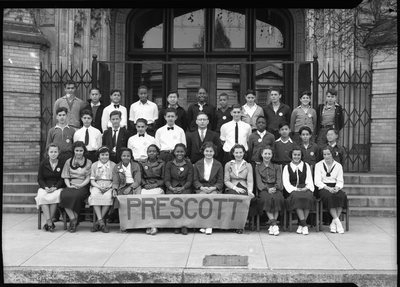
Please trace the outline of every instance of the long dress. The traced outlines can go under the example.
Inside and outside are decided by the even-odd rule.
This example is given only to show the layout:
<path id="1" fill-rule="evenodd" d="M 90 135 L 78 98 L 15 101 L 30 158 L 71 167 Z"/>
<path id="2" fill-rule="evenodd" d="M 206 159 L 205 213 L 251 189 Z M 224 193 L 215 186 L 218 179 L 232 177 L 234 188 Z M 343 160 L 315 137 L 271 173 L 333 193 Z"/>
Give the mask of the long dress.
<path id="1" fill-rule="evenodd" d="M 35 199 L 38 210 L 41 205 L 56 204 L 60 202 L 60 194 L 62 189 L 65 185 L 63 178 L 61 177 L 61 173 L 63 169 L 64 164 L 65 163 L 59 160 L 53 171 L 49 159 L 45 159 L 47 160 L 42 161 L 39 166 L 38 173 L 38 181 L 39 187 L 37 195 Z M 57 189 L 50 193 L 46 192 L 45 187 L 56 187 Z"/>
<path id="2" fill-rule="evenodd" d="M 96 183 L 103 187 L 109 186 L 109 188 L 106 192 L 102 193 L 100 189 L 91 185 L 90 190 L 90 195 L 88 199 L 89 206 L 108 206 L 112 205 L 113 200 L 112 199 L 112 172 L 116 164 L 109 160 L 106 164 L 102 164 L 100 161 L 96 161 L 91 168 L 91 174 L 90 179 L 96 181 Z"/>
<path id="3" fill-rule="evenodd" d="M 71 209 L 79 215 L 81 211 L 81 205 L 88 195 L 89 191 L 89 184 L 85 186 L 78 189 L 74 188 L 64 188 L 60 195 L 60 207 Z M 85 160 L 82 166 L 72 166 L 72 162 L 73 158 L 71 158 L 66 161 L 61 176 L 63 179 L 67 178 L 71 179 L 71 184 L 81 184 L 85 180 L 87 176 L 90 176 L 92 162 L 88 159 L 85 158 Z"/>

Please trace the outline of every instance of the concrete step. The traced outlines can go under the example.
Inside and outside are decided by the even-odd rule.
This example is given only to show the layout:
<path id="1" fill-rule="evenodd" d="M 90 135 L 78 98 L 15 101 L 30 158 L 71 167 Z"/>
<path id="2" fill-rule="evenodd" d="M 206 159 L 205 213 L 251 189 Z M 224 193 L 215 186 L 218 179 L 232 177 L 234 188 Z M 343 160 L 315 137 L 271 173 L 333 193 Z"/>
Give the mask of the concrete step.
<path id="1" fill-rule="evenodd" d="M 39 186 L 37 182 L 15 182 L 11 183 L 10 182 L 6 183 L 3 183 L 3 193 L 37 193 Z"/>
<path id="2" fill-rule="evenodd" d="M 3 183 L 20 182 L 18 183 L 25 182 L 37 182 L 38 171 L 16 171 L 10 172 L 12 171 L 8 171 L 3 173 Z"/>
<path id="3" fill-rule="evenodd" d="M 34 198 L 36 197 L 37 193 L 3 193 L 3 203 L 8 204 L 35 204 L 35 200 Z"/>
<path id="4" fill-rule="evenodd" d="M 394 196 L 379 196 L 371 195 L 367 196 L 353 195 L 348 195 L 349 204 L 350 208 L 353 207 L 384 207 L 395 208 L 396 206 L 396 197 Z"/>
<path id="5" fill-rule="evenodd" d="M 3 203 L 3 213 L 37 213 L 37 209 L 35 204 L 7 204 Z"/>
<path id="6" fill-rule="evenodd" d="M 397 178 L 395 174 L 382 174 L 360 173 L 344 173 L 344 179 L 345 185 L 350 184 L 356 184 L 377 185 L 396 185 L 397 183 Z"/>
<path id="7" fill-rule="evenodd" d="M 378 185 L 356 184 L 346 184 L 346 180 L 344 186 L 343 190 L 349 195 L 366 195 L 366 196 L 370 195 L 391 196 L 395 196 L 397 192 L 397 186 L 395 185 Z"/>
<path id="8" fill-rule="evenodd" d="M 360 217 L 396 217 L 397 212 L 397 208 L 393 207 L 351 207 L 350 205 L 350 226 L 351 224 L 351 216 Z"/>

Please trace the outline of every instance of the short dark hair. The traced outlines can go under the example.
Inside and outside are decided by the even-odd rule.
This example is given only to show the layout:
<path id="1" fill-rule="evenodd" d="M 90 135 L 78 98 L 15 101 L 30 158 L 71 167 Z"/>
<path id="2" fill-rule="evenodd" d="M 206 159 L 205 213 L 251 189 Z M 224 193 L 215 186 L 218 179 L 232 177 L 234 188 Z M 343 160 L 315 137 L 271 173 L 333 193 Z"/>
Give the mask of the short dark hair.
<path id="1" fill-rule="evenodd" d="M 139 93 L 140 89 L 146 89 L 147 92 L 148 90 L 147 86 L 143 85 L 141 85 L 138 87 L 138 91 Z"/>
<path id="2" fill-rule="evenodd" d="M 126 147 L 121 147 L 121 148 L 118 154 L 118 158 L 121 162 L 122 153 L 125 151 L 129 151 L 129 152 L 131 156 L 131 160 L 133 160 L 134 159 L 133 154 L 131 149 Z"/>
<path id="3" fill-rule="evenodd" d="M 232 106 L 232 110 L 236 108 L 242 109 L 242 106 L 239 104 L 235 104 Z"/>
<path id="4" fill-rule="evenodd" d="M 330 93 L 332 95 L 337 96 L 337 90 L 332 88 L 331 88 L 327 90 L 326 94 Z"/>
<path id="5" fill-rule="evenodd" d="M 95 87 L 94 87 L 89 90 L 89 94 L 94 90 L 98 90 L 100 95 L 101 93 L 101 92 L 99 88 Z"/>
<path id="6" fill-rule="evenodd" d="M 170 94 L 176 94 L 177 96 L 177 98 L 179 98 L 179 94 L 178 91 L 174 90 L 170 90 L 172 91 L 169 91 L 167 98 Z"/>
<path id="7" fill-rule="evenodd" d="M 246 97 L 248 94 L 252 94 L 255 95 L 255 91 L 252 89 L 248 89 L 245 94 Z"/>
<path id="8" fill-rule="evenodd" d="M 279 131 L 284 125 L 285 127 L 285 125 L 289 127 L 290 130 L 290 127 L 289 122 L 288 124 L 285 120 L 284 122 L 279 123 L 278 128 L 279 126 Z"/>
<path id="9" fill-rule="evenodd" d="M 58 115 L 58 113 L 62 112 L 66 112 L 64 113 L 68 114 L 68 109 L 65 107 L 60 107 L 56 109 L 56 115 Z"/>
<path id="10" fill-rule="evenodd" d="M 306 126 L 301 126 L 303 127 L 300 127 L 299 131 L 299 135 L 301 135 L 302 131 L 306 130 L 307 131 L 311 134 L 309 135 L 312 135 L 312 132 L 310 127 Z"/>
<path id="11" fill-rule="evenodd" d="M 282 94 L 282 89 L 273 87 L 271 87 L 270 90 L 270 92 L 275 91 L 276 91 L 280 94 Z"/>
<path id="12" fill-rule="evenodd" d="M 271 150 L 272 154 L 271 162 L 272 161 L 274 160 L 275 153 L 275 149 L 271 148 L 273 147 L 269 145 L 266 145 L 264 146 L 261 148 L 260 147 L 258 157 L 262 162 L 263 160 L 262 155 L 263 151 L 267 149 Z"/>
<path id="13" fill-rule="evenodd" d="M 48 157 L 48 153 L 50 148 L 53 147 L 57 147 L 59 154 L 60 152 L 60 148 L 58 144 L 54 142 L 49 144 L 46 146 L 46 151 L 45 155 L 47 159 Z"/>
<path id="14" fill-rule="evenodd" d="M 301 94 L 301 97 L 300 98 L 304 95 L 310 96 L 311 98 L 312 93 L 310 91 L 306 90 L 307 91 L 303 91 Z"/>
<path id="15" fill-rule="evenodd" d="M 260 116 L 257 117 L 256 122 L 260 119 L 264 119 L 266 122 L 266 120 L 265 116 L 260 115 Z"/>
<path id="16" fill-rule="evenodd" d="M 333 130 L 336 135 L 339 135 L 339 132 L 336 128 L 332 127 L 330 128 L 328 128 L 327 132 L 325 133 L 327 133 L 332 130 L 332 132 Z"/>
<path id="17" fill-rule="evenodd" d="M 172 154 L 173 152 L 174 157 L 175 156 L 175 152 L 177 148 L 181 147 L 184 148 L 185 154 L 186 156 L 187 152 L 187 146 L 186 148 L 185 144 L 181 143 L 177 143 L 174 148 Z"/>
<path id="18" fill-rule="evenodd" d="M 67 80 L 65 84 L 65 86 L 70 85 L 74 85 L 76 88 L 76 82 L 72 80 Z"/>
<path id="19" fill-rule="evenodd" d="M 222 93 L 218 96 L 220 97 L 223 96 L 227 96 L 225 97 L 229 98 L 229 95 L 226 93 Z"/>
<path id="20" fill-rule="evenodd" d="M 210 141 L 208 141 L 203 143 L 200 149 L 200 151 L 204 156 L 204 150 L 207 148 L 211 148 L 213 149 L 215 154 L 214 155 L 215 158 L 218 154 L 217 146 L 212 142 Z"/>
<path id="21" fill-rule="evenodd" d="M 117 89 L 113 89 L 110 91 L 110 95 L 111 95 L 116 92 L 118 92 L 122 98 L 122 94 L 121 90 Z"/>
<path id="22" fill-rule="evenodd" d="M 324 146 L 321 150 L 321 154 L 319 155 L 323 156 L 323 152 L 324 150 L 328 150 L 330 151 L 332 156 L 334 155 L 334 151 L 332 147 L 328 144 L 329 145 Z"/>
<path id="23" fill-rule="evenodd" d="M 100 157 L 98 156 L 102 153 L 108 152 L 110 155 L 110 149 L 106 146 L 101 146 L 96 152 L 97 157 Z"/>
<path id="24" fill-rule="evenodd" d="M 143 118 L 139 118 L 138 120 L 137 118 L 135 125 L 141 122 L 145 124 L 147 126 L 148 125 L 148 121 L 147 120 Z"/>
<path id="25" fill-rule="evenodd" d="M 122 115 L 121 111 L 115 110 L 111 112 L 110 115 L 110 120 L 113 115 L 118 115 L 120 119 L 121 117 L 122 119 Z"/>
<path id="26" fill-rule="evenodd" d="M 80 116 L 83 117 L 84 115 L 88 115 L 92 118 L 93 118 L 93 114 L 91 110 L 87 109 L 85 109 L 81 111 Z"/>
<path id="27" fill-rule="evenodd" d="M 289 151 L 289 156 L 292 160 L 292 157 L 293 151 L 300 151 L 301 153 L 301 159 L 302 161 L 304 157 L 304 153 L 303 151 L 300 147 L 300 146 L 297 145 L 293 147 L 292 150 Z"/>
<path id="28" fill-rule="evenodd" d="M 204 89 L 207 94 L 207 89 L 201 86 L 200 86 L 197 91 L 197 93 L 201 90 L 199 89 Z"/>
<path id="29" fill-rule="evenodd" d="M 166 116 L 168 112 L 172 112 L 176 114 L 174 115 L 177 115 L 177 110 L 174 108 L 166 108 L 165 110 L 165 114 Z"/>
<path id="30" fill-rule="evenodd" d="M 84 154 L 88 153 L 87 152 L 87 149 L 85 143 L 82 141 L 77 141 L 72 144 L 72 149 L 73 155 L 75 155 L 75 151 L 74 153 L 75 148 L 80 147 L 82 147 L 84 150 Z"/>
<path id="31" fill-rule="evenodd" d="M 246 152 L 245 147 L 241 144 L 235 144 L 231 149 L 229 152 L 229 153 L 231 159 L 235 159 L 234 154 L 234 150 L 237 148 L 239 148 L 243 150 L 244 156 L 243 154 L 243 159 L 247 158 L 246 157 Z"/>
<path id="32" fill-rule="evenodd" d="M 208 114 L 201 111 L 197 114 L 196 119 L 197 119 L 199 115 L 206 115 L 208 120 L 210 117 Z"/>
<path id="33" fill-rule="evenodd" d="M 152 144 L 148 146 L 146 151 L 147 153 L 150 147 L 154 147 L 156 149 L 158 156 L 160 153 L 160 149 L 156 144 Z"/>

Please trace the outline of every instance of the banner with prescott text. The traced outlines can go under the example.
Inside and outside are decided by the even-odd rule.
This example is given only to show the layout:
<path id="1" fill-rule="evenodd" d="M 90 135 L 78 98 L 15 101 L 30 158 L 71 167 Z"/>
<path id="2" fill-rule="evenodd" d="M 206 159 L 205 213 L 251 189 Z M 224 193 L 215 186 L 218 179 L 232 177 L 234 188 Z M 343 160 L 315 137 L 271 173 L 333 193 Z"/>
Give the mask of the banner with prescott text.
<path id="1" fill-rule="evenodd" d="M 120 195 L 117 197 L 119 202 L 119 208 L 120 226 L 121 230 L 140 228 L 158 227 L 173 228 L 187 227 L 190 228 L 203 228 L 207 227 L 225 229 L 243 229 L 245 225 L 248 214 L 250 200 L 249 196 L 226 194 L 195 194 L 163 195 Z"/>

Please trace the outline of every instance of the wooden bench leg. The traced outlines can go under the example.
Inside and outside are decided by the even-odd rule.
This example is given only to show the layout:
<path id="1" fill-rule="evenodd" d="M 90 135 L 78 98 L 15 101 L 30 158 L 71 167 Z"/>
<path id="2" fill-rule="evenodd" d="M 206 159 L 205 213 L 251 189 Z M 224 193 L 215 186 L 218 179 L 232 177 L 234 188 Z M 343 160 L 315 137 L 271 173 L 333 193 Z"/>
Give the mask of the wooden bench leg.
<path id="1" fill-rule="evenodd" d="M 38 212 L 38 229 L 41 229 L 41 215 L 42 211 L 40 206 L 39 205 Z"/>

